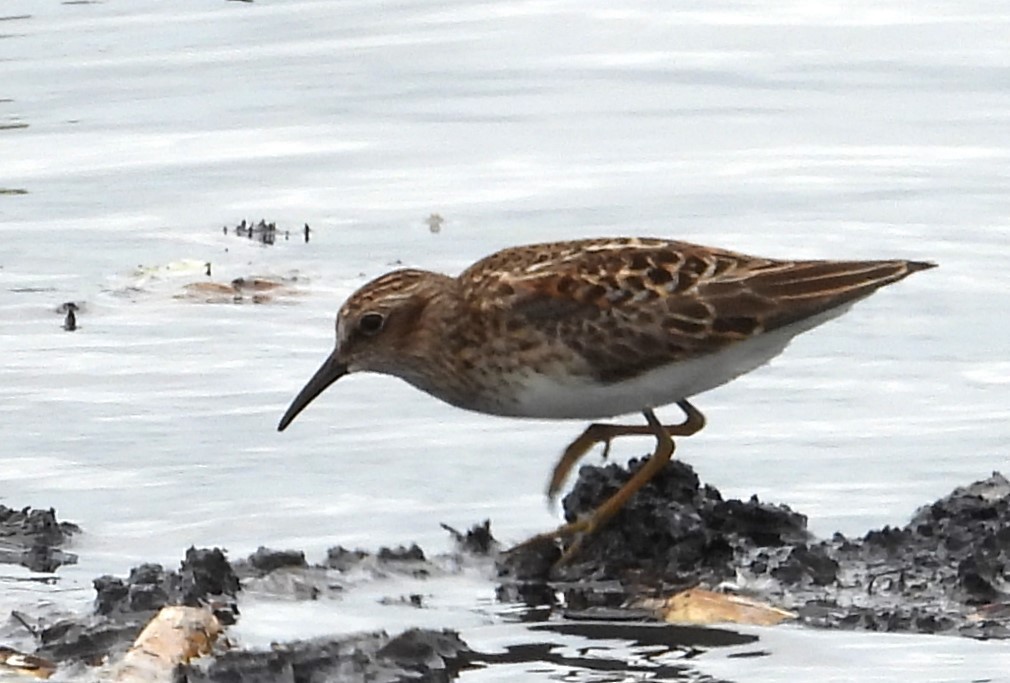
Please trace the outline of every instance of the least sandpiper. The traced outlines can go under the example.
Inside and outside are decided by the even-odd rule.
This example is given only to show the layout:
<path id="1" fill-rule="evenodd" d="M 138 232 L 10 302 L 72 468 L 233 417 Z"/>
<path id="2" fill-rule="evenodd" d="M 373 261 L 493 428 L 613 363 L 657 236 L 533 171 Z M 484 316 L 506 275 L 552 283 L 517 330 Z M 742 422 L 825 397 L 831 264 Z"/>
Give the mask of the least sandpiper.
<path id="1" fill-rule="evenodd" d="M 575 463 L 598 442 L 608 448 L 612 438 L 627 435 L 654 435 L 658 443 L 652 456 L 620 490 L 588 516 L 530 540 L 580 535 L 565 553 L 570 558 L 582 538 L 605 522 L 672 457 L 673 437 L 693 434 L 703 427 L 706 419 L 687 399 L 757 368 L 780 353 L 793 337 L 838 316 L 877 289 L 936 264 L 905 260 L 856 261 L 776 260 L 664 239 L 618 238 L 545 243 L 504 249 L 475 263 L 457 277 L 416 269 L 394 270 L 364 285 L 341 306 L 336 319 L 336 348 L 293 401 L 277 427 L 282 431 L 320 393 L 346 373 L 368 371 L 393 375 L 454 406 L 483 413 L 513 417 L 596 419 L 641 412 L 647 425 L 592 424 L 566 448 L 549 479 L 548 496 L 555 496 Z M 687 416 L 681 424 L 662 425 L 653 410 L 675 402 Z"/>

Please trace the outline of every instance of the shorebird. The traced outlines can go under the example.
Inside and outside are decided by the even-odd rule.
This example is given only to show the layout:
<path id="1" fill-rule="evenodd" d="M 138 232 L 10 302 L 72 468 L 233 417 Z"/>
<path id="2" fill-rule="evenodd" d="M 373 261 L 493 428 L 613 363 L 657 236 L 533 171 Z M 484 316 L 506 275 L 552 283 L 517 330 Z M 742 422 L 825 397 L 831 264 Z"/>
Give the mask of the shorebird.
<path id="1" fill-rule="evenodd" d="M 565 449 L 549 480 L 547 493 L 552 499 L 577 461 L 594 446 L 627 435 L 653 435 L 657 441 L 653 454 L 625 485 L 588 516 L 535 537 L 528 542 L 576 536 L 561 559 L 571 558 L 581 541 L 608 519 L 673 456 L 673 436 L 692 435 L 704 427 L 706 418 L 687 400 L 759 367 L 783 351 L 793 337 L 845 313 L 855 303 L 880 288 L 936 264 L 906 260 L 777 260 L 665 239 L 613 238 L 535 244 L 505 249 L 481 259 L 456 277 L 418 269 L 398 269 L 367 283 L 349 297 L 336 316 L 336 348 L 292 402 L 277 427 L 282 432 L 308 404 L 335 381 L 351 372 L 376 372 L 400 377 L 428 394 L 460 408 L 499 416 L 593 420 L 640 412 L 647 425 L 593 423 Z M 653 410 L 674 402 L 685 412 L 684 422 L 664 426 Z"/>

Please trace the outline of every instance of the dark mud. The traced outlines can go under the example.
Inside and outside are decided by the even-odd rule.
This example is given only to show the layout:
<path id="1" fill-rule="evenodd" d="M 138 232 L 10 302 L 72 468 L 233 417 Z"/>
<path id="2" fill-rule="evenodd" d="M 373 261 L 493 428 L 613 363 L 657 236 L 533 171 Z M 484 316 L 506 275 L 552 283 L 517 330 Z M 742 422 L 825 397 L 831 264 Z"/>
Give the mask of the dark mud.
<path id="1" fill-rule="evenodd" d="M 240 588 L 239 581 L 221 549 L 191 549 L 176 571 L 167 570 L 157 564 L 144 564 L 134 568 L 126 579 L 105 575 L 94 580 L 96 595 L 93 615 L 60 620 L 42 627 L 37 632 L 40 647 L 36 654 L 57 662 L 81 662 L 94 665 L 106 657 L 125 653 L 147 623 L 163 607 L 170 605 L 211 605 L 222 624 L 233 624 L 238 616 L 236 598 Z"/>
<path id="2" fill-rule="evenodd" d="M 338 546 L 329 549 L 323 563 L 315 565 L 308 564 L 300 551 L 259 549 L 248 558 L 234 562 L 235 572 L 241 579 L 246 590 L 261 596 L 298 600 L 337 597 L 363 584 L 390 578 L 424 579 L 451 574 L 459 570 L 458 556 L 436 558 L 429 560 L 417 544 L 393 548 L 381 547 L 375 552 Z M 413 594 L 387 596 L 382 600 L 383 604 L 404 603 L 419 607 L 423 606 L 423 597 Z M 474 529 L 489 528 L 487 523 Z"/>
<path id="3" fill-rule="evenodd" d="M 75 564 L 78 556 L 62 550 L 62 546 L 76 533 L 80 531 L 79 527 L 71 523 L 58 521 L 54 509 L 42 510 L 27 508 L 17 510 L 0 505 L 0 563 L 19 564 L 33 571 L 46 573 L 54 571 L 64 564 Z"/>
<path id="4" fill-rule="evenodd" d="M 455 679 L 460 671 L 470 666 L 473 653 L 454 631 L 411 629 L 393 638 L 382 632 L 363 634 L 336 639 L 318 639 L 277 644 L 268 650 L 226 652 L 210 660 L 186 667 L 179 674 L 177 681 L 189 683 L 256 683 L 263 682 L 292 683 L 306 681 L 340 681 L 350 683 L 380 681 L 415 681 L 419 683 L 443 683 Z"/>
<path id="5" fill-rule="evenodd" d="M 310 566 L 301 551 L 278 551 L 262 548 L 233 566 L 220 549 L 189 549 L 178 570 L 167 570 L 158 564 L 144 564 L 132 569 L 128 577 L 101 576 L 94 581 L 96 595 L 93 614 L 34 625 L 20 614 L 17 621 L 35 636 L 39 646 L 33 655 L 60 665 L 95 665 L 124 655 L 147 623 L 166 605 L 210 605 L 221 624 L 234 624 L 241 616 L 236 602 L 243 583 L 292 599 L 317 599 L 330 591 L 338 593 L 360 581 L 397 574 L 420 578 L 447 571 L 437 563 L 428 561 L 417 544 L 405 547 L 382 548 L 376 553 L 333 548 L 322 565 Z M 452 680 L 461 669 L 477 665 L 475 655 L 455 632 L 447 630 L 412 629 L 393 637 L 383 631 L 331 638 L 291 641 L 260 650 L 227 649 L 221 645 L 213 656 L 179 668 L 175 680 L 188 682 L 279 681 L 339 680 L 344 681 L 416 681 L 436 683 Z M 341 574 L 354 571 L 355 580 L 341 581 Z M 421 608 L 420 596 L 409 596 L 415 604 Z"/>
<path id="6" fill-rule="evenodd" d="M 919 510 L 906 526 L 871 531 L 861 538 L 850 539 L 838 534 L 827 540 L 813 538 L 806 529 L 806 517 L 786 506 L 758 501 L 725 500 L 716 488 L 701 484 L 689 465 L 675 460 L 633 497 L 613 519 L 589 538 L 570 565 L 554 566 L 561 549 L 550 546 L 515 552 L 501 562 L 502 594 L 544 605 L 545 585 L 564 588 L 569 609 L 588 609 L 624 604 L 634 596 L 670 594 L 694 586 L 713 588 L 725 582 L 738 584 L 739 591 L 797 613 L 802 623 L 823 627 L 926 633 L 951 633 L 984 638 L 1007 638 L 1010 632 L 1010 485 L 998 472 Z M 583 467 L 575 487 L 563 503 L 568 521 L 590 511 L 618 489 L 642 463 L 633 461 L 630 470 L 615 465 Z"/>
<path id="7" fill-rule="evenodd" d="M 239 591 L 294 600 L 334 599 L 370 582 L 399 577 L 415 579 L 454 576 L 464 565 L 497 576 L 500 601 L 525 603 L 529 608 L 515 616 L 536 632 L 662 645 L 687 659 L 708 648 L 755 643 L 758 637 L 726 629 L 661 624 L 652 600 L 692 587 L 725 587 L 794 612 L 801 624 L 842 629 L 953 634 L 979 638 L 1010 638 L 1010 483 L 998 473 L 920 509 L 904 527 L 876 529 L 859 538 L 813 539 L 804 516 L 786 506 L 751 500 L 725 500 L 716 488 L 702 484 L 688 464 L 673 461 L 613 519 L 584 543 L 573 563 L 557 566 L 561 550 L 552 543 L 502 554 L 487 521 L 464 532 L 445 527 L 457 544 L 456 552 L 429 558 L 417 544 L 373 551 L 333 547 L 320 564 L 309 564 L 301 551 L 262 549 L 232 564 L 220 549 L 190 549 L 176 571 L 149 563 L 134 568 L 126 578 L 103 576 L 94 581 L 96 596 L 92 614 L 45 623 L 42 618 L 17 615 L 2 629 L 5 639 L 29 631 L 38 643 L 34 655 L 61 665 L 93 665 L 123 655 L 149 620 L 166 605 L 208 605 L 225 626 L 239 620 Z M 475 652 L 452 630 L 414 629 L 395 636 L 380 632 L 285 642 L 254 651 L 217 645 L 214 655 L 178 669 L 177 681 L 449 681 L 466 668 L 541 663 L 590 671 L 637 672 L 632 662 L 578 654 L 549 640 L 506 647 L 502 653 Z M 0 525 L 14 560 L 52 572 L 60 546 L 77 528 L 57 521 L 53 511 L 0 509 Z M 629 470 L 612 465 L 582 468 L 579 481 L 564 502 L 569 520 L 592 509 L 629 479 Z M 391 595 L 377 602 L 426 608 L 427 596 Z M 686 662 L 662 669 L 668 678 L 684 678 L 691 666 Z M 658 670 L 650 663 L 640 674 L 655 676 Z"/>

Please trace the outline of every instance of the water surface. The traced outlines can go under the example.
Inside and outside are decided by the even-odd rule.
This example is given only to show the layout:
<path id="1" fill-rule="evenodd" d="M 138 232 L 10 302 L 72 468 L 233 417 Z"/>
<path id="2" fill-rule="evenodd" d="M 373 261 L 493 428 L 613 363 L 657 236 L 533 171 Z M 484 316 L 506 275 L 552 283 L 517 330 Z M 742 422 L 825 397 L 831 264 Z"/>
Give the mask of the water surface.
<path id="1" fill-rule="evenodd" d="M 942 265 L 874 296 L 847 315 L 800 339 L 771 366 L 697 399 L 710 427 L 677 450 L 725 494 L 782 501 L 808 514 L 814 532 L 859 534 L 871 527 L 903 523 L 918 506 L 1005 465 L 1010 420 L 1006 255 L 1010 240 L 1010 11 L 999 2 L 722 3 L 494 2 L 173 2 L 65 4 L 7 0 L 0 13 L 0 189 L 27 192 L 0 196 L 0 349 L 5 361 L 0 397 L 2 503 L 50 507 L 84 526 L 78 566 L 60 570 L 60 585 L 5 591 L 3 608 L 34 606 L 42 596 L 69 607 L 91 600 L 90 577 L 152 559 L 174 565 L 189 545 L 221 545 L 237 557 L 262 545 L 303 548 L 317 561 L 327 547 L 419 542 L 431 552 L 449 548 L 438 521 L 462 527 L 490 516 L 497 536 L 511 542 L 557 523 L 541 494 L 555 457 L 583 424 L 496 419 L 450 408 L 393 379 L 367 375 L 343 379 L 281 435 L 274 428 L 286 404 L 332 347 L 332 317 L 343 298 L 366 280 L 401 264 L 451 272 L 498 248 L 523 242 L 623 234 L 666 236 L 773 256 L 925 259 Z M 788 629 L 760 633 L 769 657 L 740 659 L 714 652 L 692 663 L 728 680 L 781 680 L 785 675 L 847 681 L 872 657 L 879 679 L 983 680 L 1001 677 L 1007 661 L 996 647 L 954 639 L 819 633 Z M 530 638 L 493 599 L 493 586 L 476 578 L 456 585 L 446 608 L 433 614 L 375 612 L 374 602 L 345 606 L 345 624 L 380 623 L 391 630 L 434 616 L 478 645 Z M 175 299 L 184 284 L 205 279 L 198 267 L 150 271 L 186 260 L 212 263 L 215 281 L 250 275 L 297 276 L 301 295 L 277 305 L 208 305 Z M 315 230 L 309 245 L 294 238 L 269 247 L 222 233 L 221 226 L 256 217 Z M 252 641 L 293 635 L 286 608 L 270 604 L 242 622 Z M 64 333 L 55 308 L 69 299 L 85 303 L 78 332 Z M 642 455 L 646 440 L 614 444 L 614 458 Z M 524 677 L 549 681 L 562 672 L 529 666 Z M 436 235 L 423 222 L 434 211 L 447 219 Z"/>

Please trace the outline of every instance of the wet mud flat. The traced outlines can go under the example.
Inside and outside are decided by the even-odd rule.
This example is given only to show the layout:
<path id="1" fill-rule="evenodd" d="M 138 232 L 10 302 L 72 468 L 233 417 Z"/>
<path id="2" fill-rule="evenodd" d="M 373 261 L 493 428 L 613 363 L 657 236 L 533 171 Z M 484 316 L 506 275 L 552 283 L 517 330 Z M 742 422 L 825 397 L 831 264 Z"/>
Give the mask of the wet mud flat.
<path id="1" fill-rule="evenodd" d="M 429 557 L 416 545 L 372 551 L 334 547 L 319 564 L 309 564 L 301 551 L 261 549 L 244 559 L 229 560 L 221 549 L 190 549 L 175 571 L 151 563 L 135 567 L 127 577 L 102 576 L 94 580 L 96 595 L 92 613 L 68 617 L 13 613 L 0 630 L 0 668 L 44 678 L 38 672 L 70 671 L 101 680 L 240 681 L 388 680 L 448 681 L 464 670 L 527 662 L 634 672 L 635 663 L 597 658 L 577 662 L 547 642 L 518 645 L 496 653 L 477 652 L 451 629 L 410 629 L 401 633 L 373 632 L 277 643 L 270 648 L 250 649 L 229 641 L 227 628 L 241 618 L 242 592 L 321 602 L 321 609 L 339 609 L 339 596 L 366 584 L 399 576 L 420 580 L 457 575 L 462 566 L 476 567 L 496 585 L 499 601 L 527 605 L 520 617 L 530 631 L 604 639 L 623 639 L 685 653 L 757 641 L 757 636 L 709 626 L 722 621 L 765 622 L 670 608 L 685 591 L 746 597 L 810 627 L 943 634 L 996 639 L 1010 637 L 1010 483 L 998 472 L 919 509 L 905 526 L 872 530 L 859 538 L 814 539 L 806 529 L 806 517 L 790 508 L 757 500 L 724 500 L 716 488 L 702 484 L 688 464 L 673 461 L 634 497 L 618 515 L 586 541 L 572 563 L 559 566 L 560 543 L 502 553 L 487 522 L 462 532 L 447 528 L 458 546 L 453 554 Z M 57 520 L 54 512 L 0 509 L 0 531 L 13 547 L 32 551 L 5 555 L 0 560 L 23 563 L 46 547 L 60 559 L 61 547 L 76 527 Z M 578 482 L 563 504 L 570 520 L 587 512 L 619 488 L 640 463 L 633 461 L 629 469 L 615 465 L 582 467 Z M 139 653 L 149 656 L 153 646 L 137 644 L 174 606 L 195 610 L 200 625 L 190 631 L 176 623 L 163 627 L 185 636 L 159 660 L 154 672 L 137 678 L 136 664 L 122 664 Z M 407 593 L 387 598 L 424 610 L 428 596 Z M 681 676 L 689 664 L 666 665 L 670 676 Z M 52 562 L 29 567 L 51 573 L 57 567 Z M 7 649 L 7 644 L 28 642 L 35 648 Z"/>

